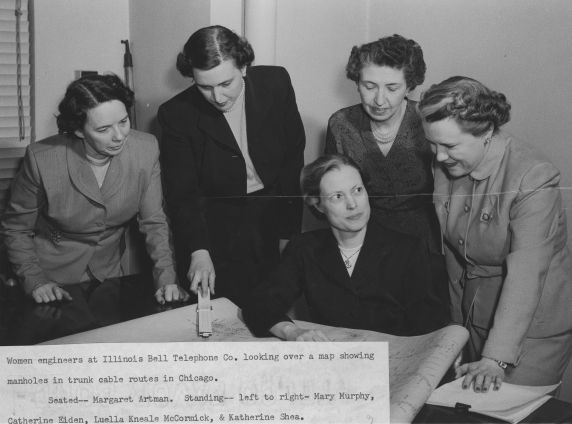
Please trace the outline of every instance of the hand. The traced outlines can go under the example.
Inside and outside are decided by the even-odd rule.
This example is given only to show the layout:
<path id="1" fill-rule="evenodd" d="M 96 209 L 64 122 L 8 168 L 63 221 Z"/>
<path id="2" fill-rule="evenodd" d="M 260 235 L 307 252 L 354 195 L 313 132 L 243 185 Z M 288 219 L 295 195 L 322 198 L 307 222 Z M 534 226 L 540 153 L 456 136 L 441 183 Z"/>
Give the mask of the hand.
<path id="1" fill-rule="evenodd" d="M 186 291 L 177 284 L 168 284 L 159 288 L 155 293 L 155 298 L 158 303 L 162 305 L 166 302 L 184 302 L 188 300 L 190 296 Z"/>
<path id="2" fill-rule="evenodd" d="M 197 294 L 199 283 L 201 285 L 204 294 L 206 294 L 206 288 L 209 287 L 212 294 L 214 294 L 215 280 L 215 272 L 213 264 L 208 251 L 201 248 L 200 250 L 194 251 L 191 256 L 191 262 L 187 276 L 187 277 L 191 283 L 190 289 L 193 293 Z"/>
<path id="3" fill-rule="evenodd" d="M 505 370 L 500 367 L 495 360 L 483 357 L 481 360 L 474 362 L 466 363 L 455 368 L 456 378 L 458 378 L 465 375 L 462 385 L 463 389 L 469 388 L 472 382 L 475 393 L 476 392 L 487 392 L 492 384 L 493 386 L 493 390 L 499 390 L 505 377 Z"/>
<path id="4" fill-rule="evenodd" d="M 286 339 L 288 341 L 331 341 L 322 331 L 318 330 L 305 330 L 298 327 L 294 325 L 293 327 L 289 328 L 285 331 Z"/>
<path id="5" fill-rule="evenodd" d="M 71 295 L 66 291 L 60 287 L 57 283 L 53 282 L 47 282 L 36 287 L 32 290 L 31 294 L 34 300 L 38 303 L 47 303 L 56 301 L 67 300 L 71 301 L 72 299 Z"/>

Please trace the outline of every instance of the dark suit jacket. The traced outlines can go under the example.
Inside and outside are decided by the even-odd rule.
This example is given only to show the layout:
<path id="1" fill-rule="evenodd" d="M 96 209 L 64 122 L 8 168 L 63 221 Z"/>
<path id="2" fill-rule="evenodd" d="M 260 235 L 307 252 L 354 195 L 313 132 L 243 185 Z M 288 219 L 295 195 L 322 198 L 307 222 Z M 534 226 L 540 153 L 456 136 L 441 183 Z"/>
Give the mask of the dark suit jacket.
<path id="1" fill-rule="evenodd" d="M 163 208 L 158 143 L 152 135 L 132 130 L 121 153 L 111 160 L 103 184 L 99 189 L 95 176 L 86 159 L 83 144 L 72 137 L 57 135 L 32 144 L 28 148 L 12 187 L 11 198 L 2 220 L 2 229 L 10 260 L 28 293 L 38 283 L 50 280 L 62 284 L 77 283 L 88 268 L 99 281 L 120 275 L 121 242 L 128 222 L 137 215 L 140 229 L 146 236 L 147 249 L 154 262 L 154 278 L 158 286 L 176 282 L 169 230 Z"/>
<path id="2" fill-rule="evenodd" d="M 162 129 L 161 156 L 165 193 L 168 209 L 172 222 L 177 258 L 187 269 L 191 253 L 199 248 L 211 251 L 225 240 L 225 226 L 238 221 L 242 209 L 228 201 L 246 196 L 246 165 L 238 145 L 223 114 L 207 102 L 194 85 L 160 106 L 158 113 L 158 119 Z M 287 71 L 282 67 L 258 66 L 248 68 L 245 80 L 245 100 L 248 146 L 248 150 L 256 170 L 268 192 L 279 197 L 279 216 L 273 217 L 273 224 L 280 238 L 289 238 L 300 231 L 302 207 L 299 195 L 299 175 L 302 167 L 305 142 L 304 128 L 296 105 L 295 96 Z"/>
<path id="3" fill-rule="evenodd" d="M 285 314 L 299 296 L 305 295 L 313 322 L 327 325 L 370 330 L 399 335 L 415 335 L 430 332 L 447 324 L 449 320 L 449 301 L 447 283 L 445 279 L 431 273 L 426 251 L 420 239 L 385 228 L 370 220 L 364 242 L 351 277 L 344 266 L 337 243 L 330 229 L 323 229 L 305 233 L 292 240 L 286 248 L 282 262 L 268 281 L 257 288 L 243 310 L 244 319 L 256 335 L 265 335 L 274 324 L 288 319 Z"/>

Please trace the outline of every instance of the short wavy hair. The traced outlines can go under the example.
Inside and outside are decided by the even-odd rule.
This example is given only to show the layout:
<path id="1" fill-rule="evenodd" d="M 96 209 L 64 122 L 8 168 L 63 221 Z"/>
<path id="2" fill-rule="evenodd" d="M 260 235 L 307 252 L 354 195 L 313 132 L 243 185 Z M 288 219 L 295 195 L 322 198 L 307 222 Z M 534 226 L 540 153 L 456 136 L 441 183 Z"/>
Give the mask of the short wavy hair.
<path id="1" fill-rule="evenodd" d="M 193 69 L 208 70 L 217 66 L 225 60 L 231 59 L 234 60 L 236 67 L 240 69 L 251 65 L 255 58 L 253 49 L 249 42 L 224 26 L 216 25 L 199 29 L 194 33 L 190 37 L 177 57 L 176 66 L 178 70 L 183 76 L 193 78 Z"/>
<path id="2" fill-rule="evenodd" d="M 124 104 L 127 110 L 133 105 L 134 98 L 134 94 L 132 90 L 128 88 L 118 76 L 113 74 L 108 74 L 104 75 L 91 75 L 82 77 L 69 84 L 66 90 L 65 94 L 58 107 L 59 113 L 56 118 L 59 133 L 62 134 L 74 135 L 77 130 L 82 130 L 85 124 L 88 111 L 102 103 L 114 100 L 119 100 Z"/>
<path id="3" fill-rule="evenodd" d="M 322 155 L 302 169 L 300 181 L 301 190 L 305 203 L 316 216 L 323 217 L 323 215 L 316 212 L 314 206 L 319 204 L 321 195 L 320 188 L 320 184 L 325 174 L 334 169 L 340 170 L 342 166 L 350 166 L 358 171 L 367 190 L 368 177 L 362 171 L 355 161 L 351 158 L 342 154 L 335 153 Z"/>
<path id="4" fill-rule="evenodd" d="M 419 44 L 412 39 L 408 39 L 395 33 L 394 35 L 381 38 L 376 41 L 353 47 L 346 68 L 346 74 L 347 78 L 355 82 L 359 82 L 361 70 L 367 65 L 372 64 L 379 66 L 385 66 L 401 70 L 403 70 L 407 88 L 412 90 L 416 87 L 424 82 L 426 69 L 426 65 L 423 58 L 423 53 Z"/>
<path id="5" fill-rule="evenodd" d="M 432 86 L 422 94 L 418 107 L 421 117 L 427 122 L 435 122 L 447 118 L 454 118 L 463 131 L 474 136 L 481 136 L 491 129 L 496 133 L 500 127 L 509 121 L 511 106 L 504 94 L 491 90 L 477 80 L 462 76 L 454 76 Z"/>

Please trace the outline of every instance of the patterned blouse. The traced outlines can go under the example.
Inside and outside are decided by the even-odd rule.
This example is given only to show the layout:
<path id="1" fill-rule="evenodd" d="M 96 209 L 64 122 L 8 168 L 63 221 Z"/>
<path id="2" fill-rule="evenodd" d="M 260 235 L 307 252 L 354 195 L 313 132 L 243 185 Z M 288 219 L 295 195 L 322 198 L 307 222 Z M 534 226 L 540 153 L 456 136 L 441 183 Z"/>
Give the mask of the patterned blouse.
<path id="1" fill-rule="evenodd" d="M 327 130 L 325 153 L 342 153 L 352 158 L 360 166 L 365 178 L 374 217 L 390 227 L 425 239 L 432 252 L 440 252 L 440 232 L 432 202 L 433 182 L 431 167 L 433 155 L 429 143 L 425 137 L 420 119 L 416 111 L 416 103 L 407 99 L 407 107 L 397 135 L 387 155 L 382 153 L 371 130 L 369 117 L 360 104 L 341 109 L 330 117 Z"/>

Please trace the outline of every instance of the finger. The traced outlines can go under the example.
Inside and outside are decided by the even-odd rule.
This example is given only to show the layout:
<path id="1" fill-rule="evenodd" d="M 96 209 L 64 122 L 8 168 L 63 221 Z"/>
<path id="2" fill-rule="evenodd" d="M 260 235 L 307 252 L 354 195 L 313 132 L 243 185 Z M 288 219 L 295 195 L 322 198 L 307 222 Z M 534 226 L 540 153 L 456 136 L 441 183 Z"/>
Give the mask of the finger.
<path id="1" fill-rule="evenodd" d="M 186 302 L 190 297 L 189 293 L 185 290 L 181 288 L 178 290 L 182 291 L 183 295 L 183 301 Z"/>
<path id="2" fill-rule="evenodd" d="M 483 380 L 482 387 L 482 391 L 484 392 L 488 392 L 489 389 L 494 380 L 495 377 L 490 375 L 485 375 Z"/>
<path id="3" fill-rule="evenodd" d="M 468 370 L 468 363 L 466 363 L 456 367 L 455 372 L 456 370 L 456 378 L 458 378 L 466 374 Z"/>
<path id="4" fill-rule="evenodd" d="M 53 289 L 48 290 L 47 295 L 49 303 L 56 300 L 55 293 L 54 295 L 55 288 L 51 288 Z"/>
<path id="5" fill-rule="evenodd" d="M 174 291 L 172 285 L 171 285 L 164 287 L 164 293 L 165 301 L 167 302 L 171 302 L 177 299 L 174 298 Z"/>
<path id="6" fill-rule="evenodd" d="M 481 392 L 482 390 L 482 388 L 484 377 L 482 374 L 477 374 L 473 380 L 473 388 L 475 392 Z"/>
<path id="7" fill-rule="evenodd" d="M 208 280 L 208 284 L 210 288 L 212 294 L 215 294 L 215 273 L 216 272 L 212 271 L 209 273 Z"/>
<path id="8" fill-rule="evenodd" d="M 462 383 L 462 388 L 465 389 L 469 388 L 473 380 L 474 376 L 470 373 L 466 373 Z"/>
<path id="9" fill-rule="evenodd" d="M 41 303 L 49 303 L 49 300 L 48 293 L 43 290 L 42 289 L 39 293 L 40 299 L 41 299 Z"/>
<path id="10" fill-rule="evenodd" d="M 494 383 L 493 390 L 498 391 L 500 388 L 502 384 L 503 378 L 500 376 L 496 376 L 494 380 Z"/>
<path id="11" fill-rule="evenodd" d="M 56 287 L 55 289 L 54 287 L 54 294 L 57 300 L 57 301 L 61 301 L 63 297 L 63 295 L 60 289 Z"/>
<path id="12" fill-rule="evenodd" d="M 199 274 L 197 273 L 195 273 L 191 281 L 191 286 L 190 288 L 193 293 L 198 294 L 198 287 L 201 280 Z"/>
<path id="13" fill-rule="evenodd" d="M 36 303 L 43 303 L 43 301 L 41 296 L 36 290 L 32 295 L 33 298 Z"/>
<path id="14" fill-rule="evenodd" d="M 164 298 L 163 293 L 164 289 L 163 288 L 159 288 L 155 293 L 155 298 L 157 302 L 158 303 L 162 305 L 163 303 L 164 305 Z"/>
<path id="15" fill-rule="evenodd" d="M 70 301 L 73 300 L 72 296 L 65 290 L 64 289 L 60 289 L 62 294 L 65 299 Z"/>

